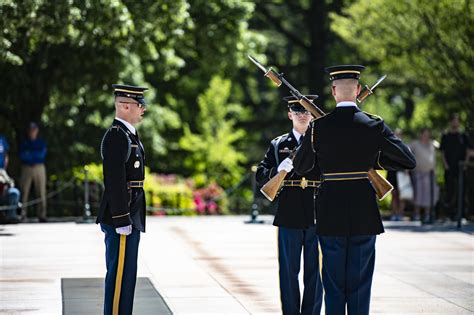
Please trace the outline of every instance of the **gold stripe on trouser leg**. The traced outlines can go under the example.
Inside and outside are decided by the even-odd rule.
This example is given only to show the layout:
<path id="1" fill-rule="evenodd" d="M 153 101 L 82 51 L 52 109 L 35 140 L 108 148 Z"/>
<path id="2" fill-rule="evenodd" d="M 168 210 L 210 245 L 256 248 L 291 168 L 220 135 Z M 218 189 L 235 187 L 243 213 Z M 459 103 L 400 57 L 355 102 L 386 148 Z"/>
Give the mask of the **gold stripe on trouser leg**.
<path id="1" fill-rule="evenodd" d="M 319 243 L 318 241 L 318 245 L 319 259 L 319 268 L 320 276 L 322 276 L 322 266 L 323 262 L 322 251 Z"/>
<path id="2" fill-rule="evenodd" d="M 116 279 L 114 295 L 113 304 L 113 315 L 119 315 L 119 306 L 121 290 L 124 265 L 125 254 L 126 244 L 126 235 L 120 235 L 119 255 L 116 275 Z"/>

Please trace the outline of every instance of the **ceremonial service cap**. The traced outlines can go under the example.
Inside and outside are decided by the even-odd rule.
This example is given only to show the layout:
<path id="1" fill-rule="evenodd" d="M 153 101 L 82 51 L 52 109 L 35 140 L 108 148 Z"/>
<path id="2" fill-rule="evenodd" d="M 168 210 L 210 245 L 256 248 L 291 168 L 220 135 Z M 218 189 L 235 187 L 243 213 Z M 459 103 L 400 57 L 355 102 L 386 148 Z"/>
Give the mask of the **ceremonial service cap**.
<path id="1" fill-rule="evenodd" d="M 358 80 L 360 76 L 361 70 L 362 72 L 365 68 L 365 67 L 361 65 L 338 65 L 334 66 L 328 67 L 325 68 L 325 72 L 329 73 L 329 77 L 330 81 L 332 81 L 342 79 L 354 79 Z"/>
<path id="2" fill-rule="evenodd" d="M 114 94 L 115 96 L 119 96 L 131 98 L 136 100 L 141 104 L 145 106 L 146 104 L 144 97 L 144 91 L 149 90 L 147 89 L 149 88 L 136 86 L 128 85 L 113 84 L 112 86 L 114 89 Z"/>

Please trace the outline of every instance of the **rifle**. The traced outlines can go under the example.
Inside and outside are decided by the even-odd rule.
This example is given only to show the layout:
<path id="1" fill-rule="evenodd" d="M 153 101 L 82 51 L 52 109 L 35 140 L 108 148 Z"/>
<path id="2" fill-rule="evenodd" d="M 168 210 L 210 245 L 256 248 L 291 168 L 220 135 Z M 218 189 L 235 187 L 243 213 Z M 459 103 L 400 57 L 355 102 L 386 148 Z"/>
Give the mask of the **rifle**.
<path id="1" fill-rule="evenodd" d="M 248 54 L 248 58 L 262 70 L 268 78 L 274 82 L 278 87 L 284 84 L 289 90 L 292 95 L 297 98 L 299 103 L 316 118 L 318 118 L 326 114 L 310 100 L 295 88 L 284 78 L 282 73 L 278 73 L 270 67 L 268 70 L 254 58 Z M 370 169 L 368 172 L 368 176 L 376 192 L 377 196 L 380 200 L 384 199 L 393 189 L 392 185 L 374 169 Z M 273 201 L 278 193 L 287 174 L 287 171 L 282 170 L 265 184 L 260 190 L 262 193 L 268 200 Z M 357 97 L 357 102 L 361 103 L 370 95 L 374 93 L 374 89 L 385 79 L 386 75 L 384 75 L 370 88 L 366 85 L 359 95 Z M 289 157 L 293 158 L 295 154 L 293 152 Z"/>

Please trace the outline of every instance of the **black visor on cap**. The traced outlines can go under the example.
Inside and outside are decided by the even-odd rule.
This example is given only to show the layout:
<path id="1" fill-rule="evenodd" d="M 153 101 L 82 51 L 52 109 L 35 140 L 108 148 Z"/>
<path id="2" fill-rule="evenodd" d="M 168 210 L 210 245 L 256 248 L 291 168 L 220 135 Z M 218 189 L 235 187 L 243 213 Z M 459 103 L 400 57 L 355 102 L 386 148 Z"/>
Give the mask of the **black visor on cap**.
<path id="1" fill-rule="evenodd" d="M 305 112 L 307 111 L 302 105 L 298 104 L 292 104 L 290 105 L 289 106 L 289 110 L 293 111 L 294 112 Z"/>

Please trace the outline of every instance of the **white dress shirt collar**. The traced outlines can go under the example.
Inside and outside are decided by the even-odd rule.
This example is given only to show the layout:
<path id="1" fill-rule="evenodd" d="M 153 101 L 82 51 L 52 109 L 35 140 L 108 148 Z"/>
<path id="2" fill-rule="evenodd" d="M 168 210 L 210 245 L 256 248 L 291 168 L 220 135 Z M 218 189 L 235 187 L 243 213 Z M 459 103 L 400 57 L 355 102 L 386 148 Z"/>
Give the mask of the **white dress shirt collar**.
<path id="1" fill-rule="evenodd" d="M 134 126 L 128 122 L 120 118 L 116 117 L 114 118 L 119 121 L 125 125 L 130 131 L 132 134 L 136 135 L 136 130 Z"/>
<path id="2" fill-rule="evenodd" d="M 294 129 L 293 128 L 292 132 L 297 142 L 299 143 L 299 141 L 302 136 L 302 134 L 301 134 L 297 131 Z"/>
<path id="3" fill-rule="evenodd" d="M 338 103 L 337 103 L 336 107 L 349 107 L 353 106 L 357 108 L 357 104 L 355 102 L 349 101 L 343 101 Z"/>

